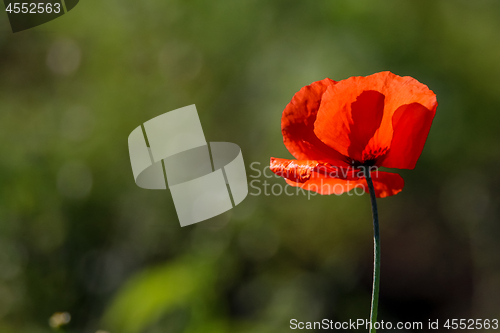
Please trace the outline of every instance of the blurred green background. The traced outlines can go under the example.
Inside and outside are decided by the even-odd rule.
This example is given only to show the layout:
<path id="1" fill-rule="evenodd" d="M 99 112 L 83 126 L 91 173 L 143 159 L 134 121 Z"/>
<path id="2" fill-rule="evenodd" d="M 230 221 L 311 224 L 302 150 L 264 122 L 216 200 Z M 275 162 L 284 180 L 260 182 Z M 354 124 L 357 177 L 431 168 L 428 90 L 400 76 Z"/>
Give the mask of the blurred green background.
<path id="1" fill-rule="evenodd" d="M 336 80 L 388 70 L 397 74 L 411 76 L 428 85 L 438 95 L 438 111 L 425 148 L 415 170 L 400 171 L 406 182 L 405 189 L 395 197 L 379 200 L 382 244 L 382 275 L 379 319 L 387 321 L 422 321 L 453 318 L 500 319 L 500 230 L 498 205 L 500 198 L 500 2 L 495 0 L 329 1 L 199 0 L 137 1 L 127 0 L 84 0 L 71 12 L 40 27 L 12 34 L 5 12 L 0 15 L 0 333 L 70 332 L 74 333 L 253 332 L 286 332 L 292 317 L 300 321 L 357 319 L 369 317 L 372 270 L 372 223 L 368 196 L 257 196 L 254 187 L 245 201 L 234 209 L 208 221 L 181 228 L 169 192 L 145 190 L 134 185 L 127 147 L 127 136 L 139 124 L 165 112 L 195 103 L 208 141 L 231 141 L 241 146 L 250 180 L 283 185 L 284 180 L 257 175 L 272 157 L 291 157 L 281 141 L 280 114 L 295 92 L 303 86 L 326 77 Z M 49 326 L 49 318 L 56 312 L 69 312 L 72 321 L 58 329 Z"/>

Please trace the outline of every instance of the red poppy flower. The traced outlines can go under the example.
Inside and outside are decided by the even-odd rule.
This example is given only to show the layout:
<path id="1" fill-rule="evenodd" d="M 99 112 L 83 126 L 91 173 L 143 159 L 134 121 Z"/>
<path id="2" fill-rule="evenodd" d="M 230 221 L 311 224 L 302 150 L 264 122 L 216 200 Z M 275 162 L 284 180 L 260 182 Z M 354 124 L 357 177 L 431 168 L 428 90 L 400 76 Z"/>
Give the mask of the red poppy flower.
<path id="1" fill-rule="evenodd" d="M 283 112 L 282 121 L 282 132 L 285 146 L 297 160 L 290 160 L 271 158 L 271 170 L 278 175 L 284 177 L 289 184 L 323 194 L 341 194 L 359 186 L 366 190 L 366 180 L 361 171 L 366 167 L 381 167 L 405 169 L 413 169 L 422 151 L 436 111 L 437 103 L 435 94 L 425 85 L 410 77 L 401 77 L 389 72 L 382 72 L 365 77 L 353 77 L 337 82 L 327 78 L 304 87 L 296 93 Z M 397 194 L 403 189 L 404 181 L 400 175 L 377 170 L 371 173 L 377 197 L 385 197 Z"/>

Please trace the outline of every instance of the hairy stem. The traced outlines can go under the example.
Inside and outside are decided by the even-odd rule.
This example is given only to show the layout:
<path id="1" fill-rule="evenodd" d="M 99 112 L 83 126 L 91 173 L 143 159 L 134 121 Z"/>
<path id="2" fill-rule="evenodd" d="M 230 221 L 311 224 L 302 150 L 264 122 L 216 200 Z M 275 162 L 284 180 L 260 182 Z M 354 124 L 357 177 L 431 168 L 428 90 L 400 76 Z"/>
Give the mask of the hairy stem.
<path id="1" fill-rule="evenodd" d="M 370 317 L 371 327 L 370 333 L 375 333 L 376 331 L 374 325 L 377 320 L 380 279 L 380 242 L 379 227 L 378 212 L 375 192 L 372 180 L 370 173 L 370 168 L 367 166 L 365 174 L 366 180 L 369 188 L 372 211 L 374 234 L 374 261 L 373 284 L 372 290 L 371 309 Z"/>

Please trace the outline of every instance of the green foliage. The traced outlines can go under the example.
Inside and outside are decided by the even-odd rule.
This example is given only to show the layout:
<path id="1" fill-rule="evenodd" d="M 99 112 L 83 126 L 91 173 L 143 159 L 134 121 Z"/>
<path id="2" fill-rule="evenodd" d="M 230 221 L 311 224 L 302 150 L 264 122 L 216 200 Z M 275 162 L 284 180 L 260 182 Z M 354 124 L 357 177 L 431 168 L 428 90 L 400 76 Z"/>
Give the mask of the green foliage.
<path id="1" fill-rule="evenodd" d="M 170 262 L 161 266 L 147 269 L 130 278 L 124 285 L 108 309 L 104 317 L 104 326 L 110 327 L 110 331 L 116 331 L 126 333 L 141 333 L 150 325 L 156 322 L 163 316 L 177 309 L 187 308 L 191 310 L 192 305 L 202 301 L 214 286 L 212 282 L 214 271 L 205 263 L 196 261 L 191 258 L 181 258 L 174 262 Z"/>

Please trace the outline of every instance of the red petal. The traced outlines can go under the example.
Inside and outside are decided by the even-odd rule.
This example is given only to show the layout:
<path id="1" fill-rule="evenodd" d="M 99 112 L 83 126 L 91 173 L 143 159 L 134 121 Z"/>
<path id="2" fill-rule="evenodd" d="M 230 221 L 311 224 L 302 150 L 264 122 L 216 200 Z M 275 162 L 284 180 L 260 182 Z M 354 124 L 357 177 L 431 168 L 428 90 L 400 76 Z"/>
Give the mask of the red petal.
<path id="1" fill-rule="evenodd" d="M 354 77 L 341 81 L 334 85 L 329 86 L 324 94 L 320 108 L 318 112 L 314 131 L 318 138 L 329 146 L 341 153 L 359 161 L 376 158 L 382 155 L 390 146 L 393 135 L 393 129 L 392 118 L 397 109 L 403 105 L 415 103 L 419 103 L 430 110 L 435 109 L 436 101 L 435 94 L 424 85 L 410 77 L 401 77 L 389 72 L 383 72 L 364 77 Z M 383 113 L 381 121 L 379 121 L 381 110 L 381 94 L 385 97 L 383 101 Z M 379 93 L 368 93 L 368 91 L 374 91 Z M 368 135 L 372 136 L 367 141 Z"/>
<path id="2" fill-rule="evenodd" d="M 323 94 L 329 86 L 333 86 L 337 83 L 329 78 L 315 82 L 310 85 L 304 87 L 298 92 L 294 96 L 283 112 L 281 127 L 285 145 L 292 155 L 299 160 L 323 160 L 335 165 L 345 165 L 346 163 L 341 161 L 345 158 L 336 151 L 318 139 L 314 132 L 314 124 Z"/>
<path id="3" fill-rule="evenodd" d="M 425 144 L 436 110 L 437 104 L 430 110 L 418 103 L 401 106 L 394 114 L 393 123 L 394 133 L 390 149 L 382 161 L 380 165 L 390 168 L 396 168 L 413 169 L 415 166 Z"/>
<path id="4" fill-rule="evenodd" d="M 354 189 L 356 194 L 360 194 L 362 191 L 368 193 L 369 191 L 365 178 L 350 179 L 329 178 L 315 172 L 314 172 L 310 179 L 303 183 L 287 180 L 287 184 L 325 195 L 334 194 L 339 195 L 350 191 Z M 382 198 L 394 195 L 402 191 L 404 184 L 403 178 L 398 174 L 379 171 L 372 171 L 372 178 L 376 195 L 378 198 Z"/>
<path id="5" fill-rule="evenodd" d="M 276 158 L 271 157 L 270 170 L 279 176 L 294 182 L 303 183 L 310 179 L 313 175 L 317 177 L 342 179 L 349 180 L 358 179 L 364 175 L 363 171 L 359 168 L 334 166 L 326 162 L 311 160 L 295 160 Z"/>
<path id="6" fill-rule="evenodd" d="M 308 190 L 314 192 L 324 195 L 328 195 L 333 194 L 339 195 L 350 191 L 356 187 L 360 187 L 359 193 L 364 193 L 363 184 L 363 179 L 348 180 L 344 179 L 336 178 L 328 178 L 321 175 L 316 175 L 304 183 L 294 182 L 290 180 L 286 180 L 289 185 L 303 188 L 304 190 Z"/>
<path id="7" fill-rule="evenodd" d="M 380 126 L 384 112 L 384 102 L 385 96 L 377 91 L 371 90 L 367 90 L 356 96 L 350 96 L 348 91 L 341 92 L 345 95 L 341 96 L 333 89 L 327 89 L 323 97 L 315 126 L 315 132 L 324 142 L 357 161 L 364 161 L 363 156 L 363 152 L 371 139 Z M 359 93 L 354 90 L 354 94 Z"/>
<path id="8" fill-rule="evenodd" d="M 309 180 L 314 170 L 320 163 L 320 162 L 312 160 L 293 160 L 277 158 L 271 158 L 270 167 L 271 171 L 277 175 L 296 182 L 302 183 Z"/>
<path id="9" fill-rule="evenodd" d="M 382 198 L 398 194 L 400 192 L 401 192 L 404 186 L 404 180 L 399 174 L 380 171 L 375 171 L 371 173 L 372 177 L 375 191 L 377 198 Z M 369 187 L 366 187 L 367 192 Z"/>

